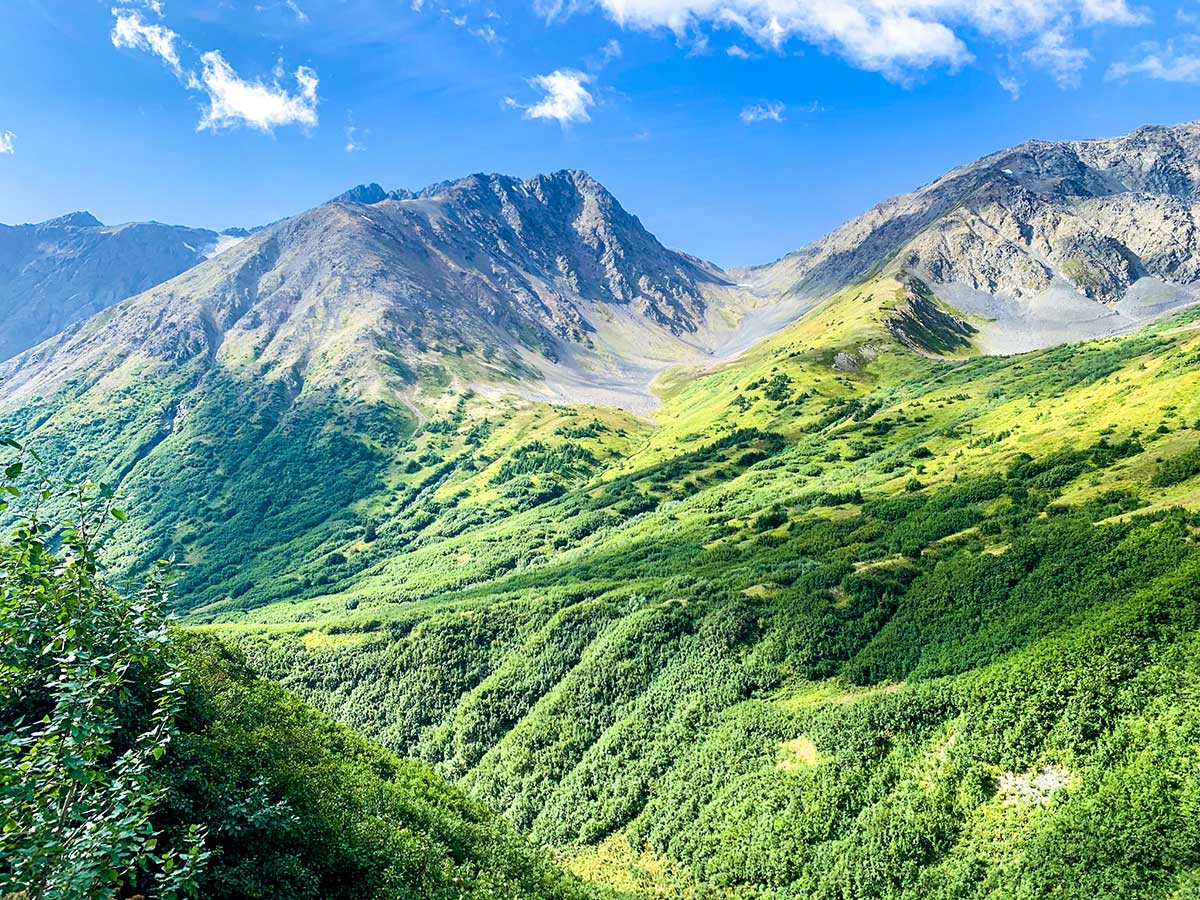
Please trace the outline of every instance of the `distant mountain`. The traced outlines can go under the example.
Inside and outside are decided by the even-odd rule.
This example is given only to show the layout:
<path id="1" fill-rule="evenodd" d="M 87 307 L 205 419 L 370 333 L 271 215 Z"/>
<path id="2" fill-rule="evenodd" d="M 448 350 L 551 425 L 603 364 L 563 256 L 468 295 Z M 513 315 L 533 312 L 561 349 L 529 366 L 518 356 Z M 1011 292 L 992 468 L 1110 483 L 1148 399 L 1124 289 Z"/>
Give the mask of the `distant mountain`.
<path id="1" fill-rule="evenodd" d="M 795 296 L 818 297 L 887 269 L 903 269 L 927 283 L 945 303 L 985 321 L 983 345 L 996 350 L 1026 349 L 1126 329 L 1169 308 L 1200 299 L 1200 122 L 1167 127 L 1148 126 L 1114 139 L 1062 142 L 1031 141 L 954 170 L 917 191 L 889 199 L 820 240 L 750 274 L 753 279 Z"/>
<path id="2" fill-rule="evenodd" d="M 497 404 L 475 440 L 499 423 L 551 407 L 536 400 L 647 409 L 657 402 L 648 385 L 670 363 L 712 362 L 761 322 L 771 298 L 752 296 L 712 265 L 664 247 L 598 183 L 580 171 L 524 179 L 477 175 L 400 200 L 337 200 L 255 232 L 221 254 L 107 309 L 0 365 L 0 416 L 69 475 L 103 480 L 117 486 L 148 527 L 125 529 L 119 566 L 136 569 L 186 543 L 190 603 L 218 602 L 227 592 L 233 557 L 269 558 L 279 578 L 296 562 L 294 540 L 316 548 L 337 540 L 360 503 L 376 503 L 396 480 L 440 459 L 445 447 L 431 446 L 414 461 L 409 449 L 425 428 L 469 396 Z M 579 432 L 594 446 L 567 452 L 565 472 L 585 472 L 644 423 L 610 408 L 611 430 Z M 424 490 L 436 491 L 456 468 L 450 461 L 421 477 Z"/>
<path id="3" fill-rule="evenodd" d="M 431 368 L 446 369 L 465 382 L 523 381 L 530 392 L 647 405 L 649 380 L 668 363 L 707 358 L 754 303 L 715 266 L 663 247 L 606 189 L 582 172 L 566 171 L 530 179 L 478 175 L 408 195 L 362 186 L 327 204 L 246 236 L 237 247 L 121 305 L 113 313 L 69 330 L 8 366 L 8 394 L 45 393 L 76 374 L 109 371 L 136 357 L 175 367 L 195 358 L 291 382 L 349 382 L 351 393 L 370 394 L 381 379 L 404 391 Z M 181 270 L 195 261 L 188 249 L 211 247 L 217 236 L 204 233 L 177 258 Z M 90 228 L 55 229 L 80 242 L 108 232 Z M 125 288 L 117 286 L 104 299 L 115 299 Z"/>
<path id="4" fill-rule="evenodd" d="M 179 274 L 238 242 L 238 234 L 159 224 L 155 222 L 106 226 L 88 212 L 76 212 L 38 224 L 0 227 L 0 359 L 8 358 L 56 334 L 68 326 Z"/>

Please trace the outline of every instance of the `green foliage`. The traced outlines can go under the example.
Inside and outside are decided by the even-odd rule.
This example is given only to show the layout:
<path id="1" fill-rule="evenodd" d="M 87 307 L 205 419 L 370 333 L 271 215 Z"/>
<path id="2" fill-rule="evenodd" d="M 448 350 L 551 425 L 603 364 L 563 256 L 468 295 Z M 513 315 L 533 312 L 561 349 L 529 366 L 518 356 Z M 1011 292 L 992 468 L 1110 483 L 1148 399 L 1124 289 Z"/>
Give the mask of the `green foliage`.
<path id="1" fill-rule="evenodd" d="M 98 553 L 110 536 L 109 525 L 126 519 L 107 484 L 70 487 L 63 497 L 76 519 L 60 531 L 48 526 L 40 510 L 56 498 L 48 487 L 38 488 L 35 507 L 21 518 L 0 554 L 0 811 L 0 895 L 25 900 L 84 900 L 140 894 L 159 900 L 195 896 L 241 900 L 371 898 L 378 900 L 505 898 L 581 900 L 594 895 L 550 864 L 498 817 L 444 782 L 426 765 L 393 757 L 250 672 L 237 656 L 207 636 L 171 633 L 162 612 L 166 597 L 163 580 L 155 578 L 135 595 L 123 596 L 103 583 Z M 19 476 L 21 465 L 8 465 L 8 478 Z"/>
<path id="2" fill-rule="evenodd" d="M 181 636 L 178 649 L 187 658 L 190 683 L 175 742 L 158 773 L 166 792 L 155 819 L 167 833 L 188 816 L 213 823 L 209 840 L 214 855 L 199 879 L 199 895 L 214 900 L 264 900 L 286 896 L 291 900 L 329 900 L 369 898 L 380 900 L 471 900 L 500 897 L 518 900 L 581 900 L 593 894 L 554 867 L 494 814 L 447 784 L 426 765 L 393 757 L 253 674 L 236 655 L 206 636 Z"/>
<path id="3" fill-rule="evenodd" d="M 0 552 L 0 795 L 0 896 L 15 892 L 29 900 L 81 900 L 135 889 L 166 900 L 192 894 L 208 852 L 204 847 L 205 829 L 184 818 L 172 842 L 164 842 L 152 821 L 164 794 L 153 772 L 174 735 L 186 683 L 168 644 L 162 581 L 153 578 L 142 591 L 128 598 L 107 587 L 99 577 L 97 555 L 112 521 L 124 519 L 107 484 L 69 487 L 62 496 L 75 515 L 72 523 L 57 531 L 42 518 L 41 509 L 55 497 L 44 482 Z M 9 480 L 21 474 L 20 461 L 5 468 Z"/>
<path id="4" fill-rule="evenodd" d="M 1184 453 L 1163 462 L 1151 478 L 1151 485 L 1158 487 L 1165 487 L 1180 483 L 1200 474 L 1200 447 L 1196 447 Z"/>

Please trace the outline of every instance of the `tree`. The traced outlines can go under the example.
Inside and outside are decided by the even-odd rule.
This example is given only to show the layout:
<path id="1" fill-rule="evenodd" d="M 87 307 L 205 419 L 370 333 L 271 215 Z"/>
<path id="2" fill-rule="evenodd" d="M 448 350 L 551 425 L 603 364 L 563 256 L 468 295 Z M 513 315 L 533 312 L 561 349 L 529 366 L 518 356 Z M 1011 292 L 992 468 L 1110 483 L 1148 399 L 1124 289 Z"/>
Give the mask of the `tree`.
<path id="1" fill-rule="evenodd" d="M 206 854 L 203 831 L 192 825 L 180 847 L 161 847 L 150 818 L 162 793 L 152 775 L 171 738 L 186 683 L 171 651 L 165 614 L 166 572 L 160 571 L 132 595 L 120 593 L 104 583 L 98 556 L 115 523 L 124 519 L 109 485 L 82 484 L 55 491 L 43 473 L 30 510 L 19 516 L 10 538 L 0 546 L 0 870 L 0 895 L 39 900 L 88 900 L 142 893 L 156 900 L 175 900 L 190 894 Z M 21 493 L 14 484 L 25 466 L 20 459 L 5 468 L 0 513 Z M 70 521 L 59 530 L 50 526 L 46 510 L 69 508 Z M 3 443 L 19 452 L 16 442 Z"/>

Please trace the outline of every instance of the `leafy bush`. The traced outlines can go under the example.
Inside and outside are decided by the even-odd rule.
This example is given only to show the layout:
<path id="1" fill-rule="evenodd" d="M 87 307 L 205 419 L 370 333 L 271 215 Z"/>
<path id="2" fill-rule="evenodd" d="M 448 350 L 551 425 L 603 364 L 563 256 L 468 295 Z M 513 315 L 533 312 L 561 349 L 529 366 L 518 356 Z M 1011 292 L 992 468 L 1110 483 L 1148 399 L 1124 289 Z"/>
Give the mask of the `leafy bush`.
<path id="1" fill-rule="evenodd" d="M 1186 452 L 1161 463 L 1151 479 L 1151 484 L 1156 487 L 1166 487 L 1180 483 L 1200 474 L 1200 446 Z"/>

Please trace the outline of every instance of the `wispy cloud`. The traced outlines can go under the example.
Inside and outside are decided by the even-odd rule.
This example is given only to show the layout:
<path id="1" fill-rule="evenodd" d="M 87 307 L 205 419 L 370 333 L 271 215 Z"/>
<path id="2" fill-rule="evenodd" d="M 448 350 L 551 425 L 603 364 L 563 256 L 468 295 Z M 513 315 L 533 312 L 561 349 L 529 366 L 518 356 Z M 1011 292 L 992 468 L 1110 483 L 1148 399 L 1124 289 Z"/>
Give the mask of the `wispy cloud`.
<path id="1" fill-rule="evenodd" d="M 198 54 L 198 68 L 183 65 L 180 53 L 180 46 L 195 54 L 176 32 L 164 25 L 146 22 L 139 10 L 128 5 L 113 8 L 114 24 L 110 35 L 114 47 L 147 51 L 158 57 L 188 89 L 204 94 L 206 105 L 197 130 L 219 130 L 241 125 L 267 133 L 281 126 L 296 125 L 309 129 L 317 124 L 318 76 L 310 67 L 300 66 L 293 72 L 294 88 L 284 87 L 284 74 L 281 62 L 275 66 L 270 80 L 244 78 L 235 71 L 218 49 Z M 158 0 L 143 0 L 143 4 L 161 16 L 164 10 Z M 288 3 L 287 7 L 306 22 L 307 18 L 295 3 Z"/>
<path id="2" fill-rule="evenodd" d="M 490 26 L 483 26 L 469 30 L 471 34 L 487 44 L 492 45 L 499 43 L 502 39 L 495 29 Z"/>
<path id="3" fill-rule="evenodd" d="M 456 12 L 449 8 L 443 7 L 440 11 L 442 17 L 456 27 L 465 30 L 474 37 L 491 46 L 504 43 L 504 36 L 492 25 L 472 26 L 470 18 L 467 14 Z M 489 9 L 484 14 L 484 19 L 500 20 L 500 15 Z M 412 9 L 419 12 L 424 5 L 424 0 L 413 0 Z"/>
<path id="4" fill-rule="evenodd" d="M 285 6 L 294 16 L 297 22 L 301 24 L 307 24 L 310 20 L 308 16 L 295 0 L 285 0 Z"/>
<path id="5" fill-rule="evenodd" d="M 182 69 L 176 45 L 178 38 L 177 33 L 163 25 L 148 23 L 144 21 L 139 11 L 126 8 L 114 8 L 112 12 L 115 18 L 115 23 L 111 32 L 111 40 L 114 47 L 145 50 L 157 56 L 178 76 L 182 76 Z M 161 13 L 161 7 L 157 10 Z"/>
<path id="6" fill-rule="evenodd" d="M 15 155 L 15 142 L 16 136 L 13 132 L 5 130 L 0 130 L 0 155 L 4 154 Z"/>
<path id="7" fill-rule="evenodd" d="M 1007 92 L 1014 101 L 1020 99 L 1022 89 L 1022 85 L 1020 81 L 1017 77 L 1010 75 L 999 75 L 997 78 L 999 84 L 1002 89 Z"/>
<path id="8" fill-rule="evenodd" d="M 1180 49 L 1174 39 L 1163 45 L 1152 43 L 1143 44 L 1138 49 L 1139 58 L 1132 61 L 1114 63 L 1105 73 L 1108 80 L 1118 80 L 1138 75 L 1169 82 L 1200 84 L 1200 39 L 1193 38 L 1179 42 L 1191 49 Z"/>
<path id="9" fill-rule="evenodd" d="M 682 42 L 690 43 L 710 28 L 737 28 L 763 48 L 778 50 L 795 38 L 841 56 L 858 68 L 876 71 L 893 80 L 906 81 L 916 73 L 935 67 L 957 69 L 974 58 L 963 36 L 998 42 L 1019 54 L 1028 51 L 1059 78 L 1069 79 L 1087 60 L 1073 45 L 1074 30 L 1097 25 L 1135 25 L 1147 19 L 1124 0 L 856 0 L 621 0 L 595 0 L 622 27 L 640 29 L 670 28 Z M 566 14 L 572 7 L 562 2 L 548 5 L 548 15 Z M 1041 37 L 1053 31 L 1058 42 L 1047 46 Z"/>
<path id="10" fill-rule="evenodd" d="M 547 119 L 556 121 L 565 126 L 575 123 L 590 121 L 589 109 L 595 105 L 595 99 L 586 86 L 593 80 L 591 75 L 574 69 L 558 69 L 548 74 L 536 76 L 528 80 L 531 86 L 543 92 L 543 97 L 535 103 L 525 106 L 510 98 L 505 98 L 505 106 L 524 109 L 524 117 L 528 119 Z"/>
<path id="11" fill-rule="evenodd" d="M 207 93 L 208 107 L 198 129 L 203 130 L 217 130 L 241 124 L 268 133 L 280 126 L 296 124 L 311 128 L 317 124 L 317 96 L 318 78 L 314 71 L 304 66 L 297 68 L 293 76 L 297 86 L 294 93 L 282 86 L 283 73 L 281 65 L 276 67 L 271 82 L 243 80 L 232 68 L 219 51 L 208 51 L 201 55 L 201 74 L 189 76 L 189 87 Z"/>
<path id="12" fill-rule="evenodd" d="M 726 54 L 730 57 L 740 59 L 749 59 L 753 56 L 751 53 L 739 45 L 731 45 L 726 48 Z"/>
<path id="13" fill-rule="evenodd" d="M 748 105 L 741 110 L 739 117 L 744 124 L 751 124 L 761 122 L 771 122 L 782 123 L 785 119 L 784 114 L 787 108 L 782 101 L 767 101 L 760 103 Z"/>
<path id="14" fill-rule="evenodd" d="M 352 112 L 345 128 L 345 152 L 351 154 L 357 152 L 365 151 L 367 148 L 363 142 L 363 138 L 359 134 L 360 130 L 354 121 Z"/>
<path id="15" fill-rule="evenodd" d="M 1082 72 L 1086 66 L 1091 54 L 1085 49 L 1074 46 L 1070 43 L 1064 26 L 1059 26 L 1041 34 L 1033 46 L 1023 53 L 1023 58 L 1034 66 L 1048 71 L 1061 87 L 1072 87 L 1078 85 Z"/>

